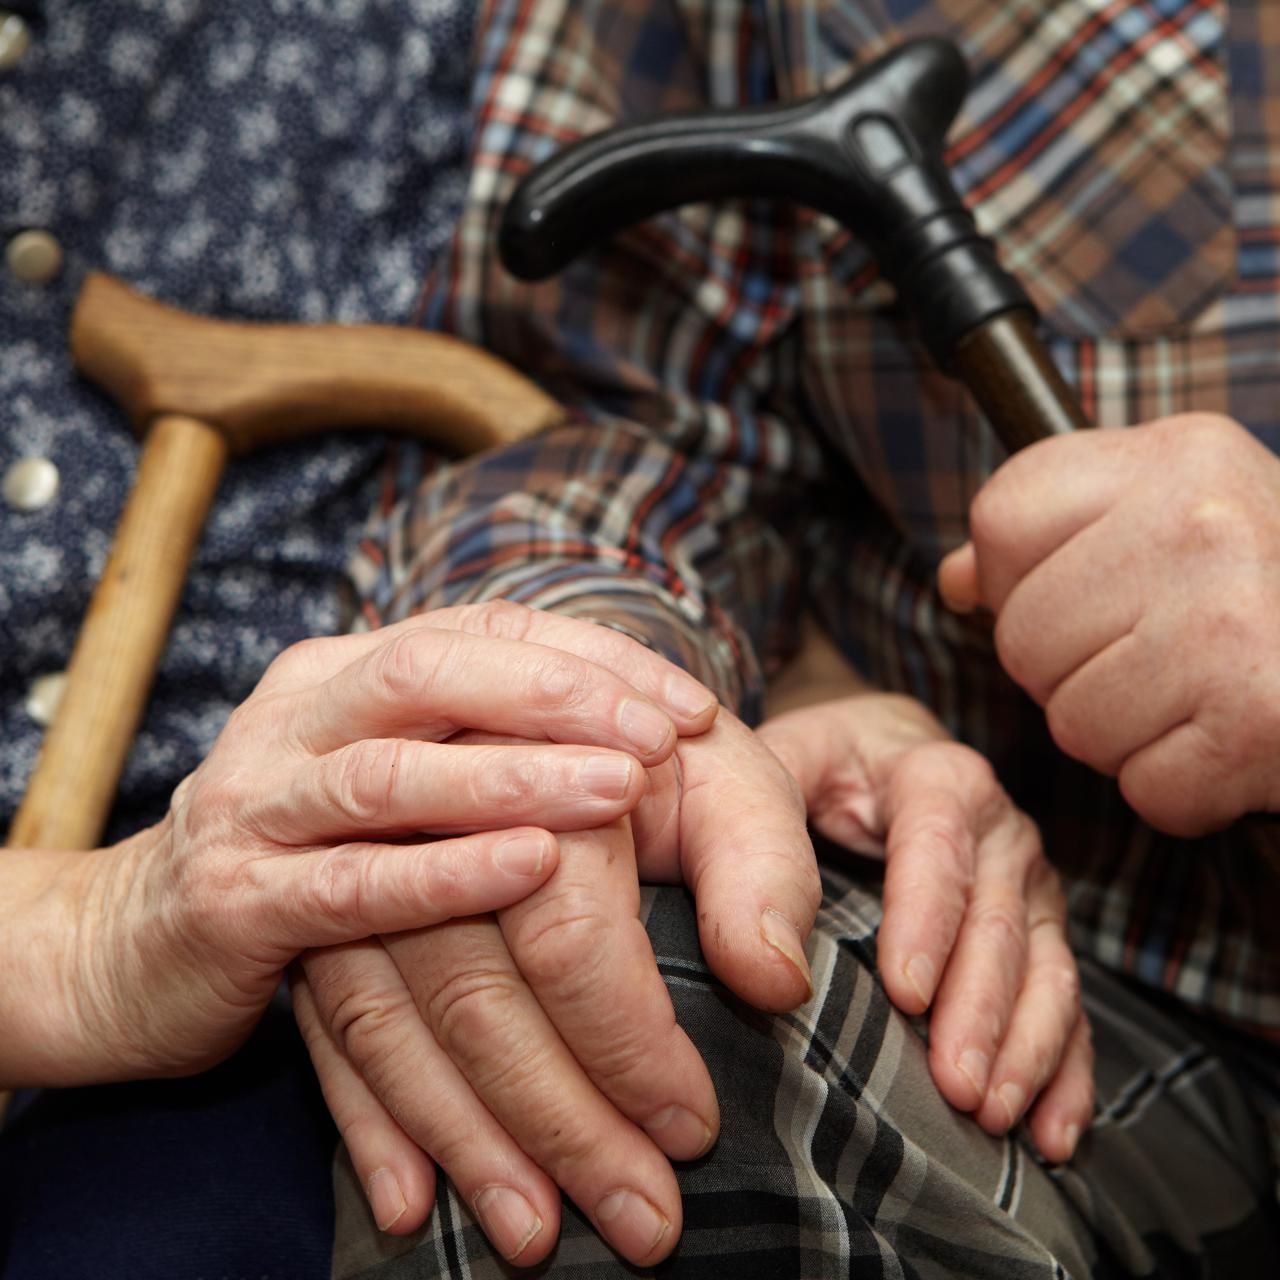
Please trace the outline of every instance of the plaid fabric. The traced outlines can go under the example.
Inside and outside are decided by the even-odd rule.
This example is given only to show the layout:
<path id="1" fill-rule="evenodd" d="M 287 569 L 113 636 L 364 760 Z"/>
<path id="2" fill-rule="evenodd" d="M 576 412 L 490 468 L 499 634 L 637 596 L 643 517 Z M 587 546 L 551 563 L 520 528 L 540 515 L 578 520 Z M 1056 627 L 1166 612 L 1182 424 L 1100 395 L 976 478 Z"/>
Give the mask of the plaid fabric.
<path id="1" fill-rule="evenodd" d="M 774 1023 L 732 1006 L 701 972 L 694 941 L 661 922 L 688 909 L 678 891 L 660 891 L 650 929 L 680 1017 L 709 1061 L 726 1111 L 725 1137 L 706 1161 L 680 1171 L 688 1224 L 668 1274 L 814 1276 L 1259 1275 L 1276 1255 L 1260 1224 L 1268 1194 L 1264 1129 L 1207 1043 L 1211 1026 L 1232 1024 L 1231 1064 L 1277 1123 L 1280 866 L 1273 823 L 1249 820 L 1210 840 L 1172 841 L 1138 823 L 1112 784 L 1058 755 L 1035 708 L 998 669 L 988 628 L 942 610 L 931 581 L 939 557 L 963 538 L 968 502 L 1004 455 L 958 386 L 931 369 L 860 244 L 813 211 L 759 201 L 685 207 L 631 229 L 540 286 L 518 285 L 495 262 L 495 224 L 517 178 L 576 136 L 659 111 L 774 101 L 827 87 L 905 36 L 944 31 L 962 42 L 975 85 L 949 145 L 958 182 L 1043 310 L 1054 356 L 1100 423 L 1120 425 L 1193 407 L 1228 412 L 1280 447 L 1280 173 L 1280 6 L 1203 0 L 715 0 L 491 0 L 481 15 L 472 182 L 448 262 L 423 285 L 421 320 L 484 343 L 531 370 L 576 412 L 572 425 L 515 449 L 454 467 L 402 453 L 354 572 L 369 625 L 429 607 L 502 596 L 620 626 L 695 671 L 749 718 L 758 713 L 763 678 L 788 654 L 802 609 L 813 608 L 852 659 L 881 686 L 918 696 L 993 761 L 1006 785 L 1038 820 L 1066 881 L 1099 1052 L 1100 1109 L 1094 1131 L 1068 1172 L 1043 1170 L 1020 1141 L 992 1142 L 938 1101 L 914 1029 L 889 1009 L 873 979 L 874 897 L 833 873 L 813 943 L 819 996 L 800 1015 Z M 375 1239 L 356 1183 L 340 1174 L 337 1276 L 503 1275 L 451 1190 L 424 1232 L 405 1243 Z M 619 1266 L 569 1208 L 557 1274 L 612 1275 Z M 1166 1004 L 1212 1017 L 1189 1030 L 1157 1011 Z"/>
<path id="2" fill-rule="evenodd" d="M 945 31 L 964 45 L 975 85 L 949 145 L 959 184 L 1043 309 L 1054 355 L 1100 423 L 1123 424 L 1194 407 L 1232 413 L 1273 446 L 1280 446 L 1280 7 L 1259 2 L 1055 0 L 778 0 L 706 4 L 623 0 L 493 0 L 483 13 L 475 94 L 477 138 L 468 200 L 447 263 L 424 286 L 420 315 L 533 369 L 583 420 L 514 452 L 421 477 L 406 464 L 354 571 L 371 623 L 442 604 L 500 596 L 599 619 L 642 637 L 704 677 L 749 718 L 758 712 L 761 678 L 787 654 L 802 605 L 815 609 L 855 663 L 882 686 L 916 695 L 994 762 L 1007 786 L 1042 825 L 1048 849 L 1068 880 L 1075 940 L 1082 953 L 1235 1025 L 1280 1039 L 1280 953 L 1266 945 L 1280 911 L 1280 861 L 1274 824 L 1253 820 L 1201 842 L 1166 839 L 1136 821 L 1112 783 L 1066 761 L 1050 744 L 1041 714 L 998 669 L 987 626 L 942 610 L 932 582 L 938 558 L 963 538 L 968 502 L 1002 457 L 1000 445 L 958 386 L 931 369 L 860 245 L 823 215 L 765 201 L 687 207 L 633 228 L 538 287 L 515 283 L 495 261 L 494 226 L 518 176 L 576 136 L 657 111 L 760 102 L 817 91 L 908 35 Z"/>
<path id="3" fill-rule="evenodd" d="M 648 896 L 646 924 L 680 1022 L 696 1040 L 715 1081 L 722 1108 L 722 1136 L 707 1157 L 678 1169 L 686 1224 L 674 1255 L 653 1271 L 623 1266 L 571 1205 L 565 1205 L 561 1242 L 545 1266 L 518 1273 L 491 1254 L 469 1208 L 443 1180 L 437 1210 L 421 1232 L 399 1239 L 378 1234 L 350 1163 L 338 1166 L 336 1280 L 401 1280 L 464 1276 L 476 1280 L 544 1273 L 584 1280 L 627 1274 L 732 1280 L 841 1280 L 848 1275 L 919 1280 L 1049 1280 L 1096 1275 L 1224 1276 L 1235 1280 L 1266 1275 L 1280 1245 L 1268 1207 L 1268 1158 L 1255 1117 L 1214 1049 L 1095 966 L 1084 965 L 1084 986 L 1099 1053 L 1099 1113 L 1070 1170 L 1046 1168 L 1020 1138 L 992 1139 L 949 1108 L 930 1083 L 923 1028 L 894 1011 L 874 975 L 878 898 L 845 874 L 832 870 L 810 949 L 817 995 L 805 1008 L 778 1020 L 747 1009 L 727 995 L 701 962 L 693 904 L 679 889 L 658 889 Z"/>

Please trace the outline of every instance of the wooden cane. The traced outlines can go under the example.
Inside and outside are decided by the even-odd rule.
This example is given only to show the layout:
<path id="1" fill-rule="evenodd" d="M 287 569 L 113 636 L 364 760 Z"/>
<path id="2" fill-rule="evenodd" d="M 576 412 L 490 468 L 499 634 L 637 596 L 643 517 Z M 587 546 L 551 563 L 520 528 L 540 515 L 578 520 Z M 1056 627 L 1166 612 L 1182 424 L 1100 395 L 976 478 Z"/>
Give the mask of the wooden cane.
<path id="1" fill-rule="evenodd" d="M 76 366 L 125 409 L 145 445 L 108 561 L 73 652 L 61 701 L 6 842 L 11 848 L 86 849 L 98 844 L 162 651 L 188 568 L 227 457 L 328 429 L 386 429 L 411 433 L 453 453 L 469 453 L 518 440 L 562 421 L 561 407 L 503 361 L 448 336 L 386 326 L 280 325 L 227 322 L 198 317 L 145 298 L 110 276 L 92 273 L 85 282 L 73 316 L 70 342 Z"/>

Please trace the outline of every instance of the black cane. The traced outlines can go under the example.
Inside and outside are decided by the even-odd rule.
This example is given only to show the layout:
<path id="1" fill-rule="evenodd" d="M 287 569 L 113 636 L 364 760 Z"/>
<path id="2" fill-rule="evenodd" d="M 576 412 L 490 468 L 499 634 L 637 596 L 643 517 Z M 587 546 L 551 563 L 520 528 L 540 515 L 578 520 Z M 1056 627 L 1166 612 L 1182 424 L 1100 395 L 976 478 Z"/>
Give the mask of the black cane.
<path id="1" fill-rule="evenodd" d="M 748 197 L 786 197 L 832 215 L 869 246 L 939 366 L 963 380 L 1010 452 L 1052 434 L 1089 425 L 1075 395 L 1057 371 L 1036 332 L 1037 311 L 1017 281 L 1004 270 L 955 190 L 942 158 L 944 140 L 968 89 L 968 70 L 959 49 L 944 39 L 926 38 L 902 44 L 832 91 L 793 104 L 670 115 L 612 129 L 579 141 L 535 169 L 520 183 L 504 213 L 499 243 L 503 263 L 518 277 L 537 280 L 555 274 L 585 248 L 636 222 L 687 202 Z"/>

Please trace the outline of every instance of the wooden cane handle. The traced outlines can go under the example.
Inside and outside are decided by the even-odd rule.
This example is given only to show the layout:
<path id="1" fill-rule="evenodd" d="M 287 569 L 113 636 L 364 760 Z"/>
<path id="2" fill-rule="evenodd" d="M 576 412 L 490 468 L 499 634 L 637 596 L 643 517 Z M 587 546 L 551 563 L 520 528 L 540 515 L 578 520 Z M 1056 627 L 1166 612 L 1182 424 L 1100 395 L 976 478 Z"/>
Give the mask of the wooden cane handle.
<path id="1" fill-rule="evenodd" d="M 92 273 L 82 288 L 72 322 L 71 344 L 76 366 L 120 403 L 147 441 L 109 560 L 76 645 L 59 707 L 7 841 L 11 847 L 92 848 L 99 839 L 162 652 L 187 569 L 229 452 L 244 452 L 327 428 L 386 428 L 417 435 L 450 452 L 473 452 L 521 439 L 564 420 L 562 407 L 498 358 L 443 335 L 385 326 L 277 325 L 224 322 L 191 315 L 146 298 L 108 275 Z"/>
<path id="2" fill-rule="evenodd" d="M 219 428 L 236 454 L 330 428 L 388 429 L 420 436 L 446 451 L 465 454 L 516 441 L 564 420 L 561 406 L 503 360 L 448 335 L 382 325 L 313 325 L 230 322 L 193 315 L 144 297 L 110 275 L 91 273 L 84 282 L 72 320 L 71 349 L 78 369 L 101 387 L 126 411 L 140 435 L 162 414 L 183 414 Z"/>
<path id="3" fill-rule="evenodd" d="M 108 563 L 95 592 L 72 657 L 61 702 L 6 842 L 12 847 L 83 850 L 97 845 L 150 688 L 192 555 L 227 457 L 227 444 L 219 432 L 189 417 L 165 416 L 154 424 L 141 455 L 136 481 L 122 515 Z"/>

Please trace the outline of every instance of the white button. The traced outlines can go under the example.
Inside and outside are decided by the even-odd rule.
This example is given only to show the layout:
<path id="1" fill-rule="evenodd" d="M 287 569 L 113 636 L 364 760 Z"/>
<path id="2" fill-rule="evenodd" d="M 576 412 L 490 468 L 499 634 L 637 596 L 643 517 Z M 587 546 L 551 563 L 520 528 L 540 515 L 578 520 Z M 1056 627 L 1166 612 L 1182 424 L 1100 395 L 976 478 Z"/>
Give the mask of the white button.
<path id="1" fill-rule="evenodd" d="M 50 503 L 56 495 L 59 487 L 60 477 L 57 467 L 47 459 L 39 457 L 28 457 L 20 460 L 11 465 L 5 474 L 3 482 L 3 494 L 5 502 L 13 509 L 24 512 L 36 511 Z"/>
<path id="2" fill-rule="evenodd" d="M 56 714 L 66 686 L 67 676 L 65 672 L 56 672 L 39 677 L 31 683 L 25 702 L 25 709 L 32 720 L 43 726 L 48 726 L 53 720 Z"/>
<path id="3" fill-rule="evenodd" d="M 0 10 L 0 71 L 8 70 L 16 66 L 26 54 L 30 46 L 30 30 L 27 24 L 19 15 Z"/>
<path id="4" fill-rule="evenodd" d="M 32 285 L 42 285 L 53 279 L 61 269 L 63 258 L 62 247 L 56 238 L 46 230 L 30 229 L 19 233 L 11 239 L 6 249 L 6 261 L 10 271 L 21 283 Z"/>

